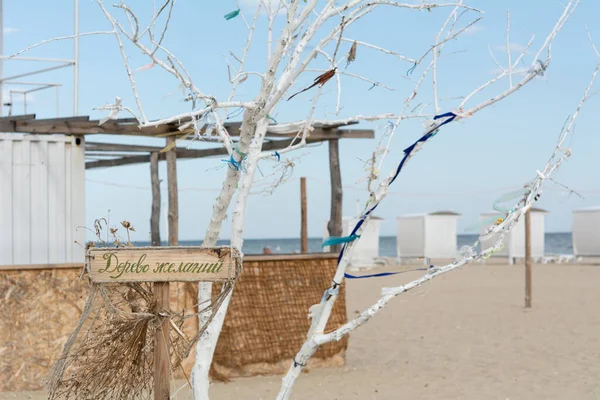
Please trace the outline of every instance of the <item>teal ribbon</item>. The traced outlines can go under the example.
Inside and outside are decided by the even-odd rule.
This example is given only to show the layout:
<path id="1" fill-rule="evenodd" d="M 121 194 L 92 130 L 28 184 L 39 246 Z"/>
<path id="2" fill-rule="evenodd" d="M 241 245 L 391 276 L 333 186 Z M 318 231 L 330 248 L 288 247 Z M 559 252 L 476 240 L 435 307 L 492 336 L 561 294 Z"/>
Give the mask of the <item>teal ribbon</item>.
<path id="1" fill-rule="evenodd" d="M 230 20 L 238 16 L 240 12 L 240 9 L 236 9 L 238 10 L 235 10 L 226 14 L 224 17 L 226 20 Z"/>
<path id="2" fill-rule="evenodd" d="M 353 234 L 353 235 L 342 237 L 330 237 L 326 239 L 325 240 L 322 245 L 322 247 L 325 247 L 339 244 L 343 244 L 351 242 L 361 237 L 358 235 Z"/>

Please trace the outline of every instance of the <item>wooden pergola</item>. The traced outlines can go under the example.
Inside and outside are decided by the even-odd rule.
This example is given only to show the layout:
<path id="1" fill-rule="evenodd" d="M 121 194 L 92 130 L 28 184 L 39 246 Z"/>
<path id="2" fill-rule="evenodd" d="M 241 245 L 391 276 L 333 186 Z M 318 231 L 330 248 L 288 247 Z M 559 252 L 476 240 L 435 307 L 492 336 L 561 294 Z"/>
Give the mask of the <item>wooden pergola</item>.
<path id="1" fill-rule="evenodd" d="M 167 169 L 169 205 L 169 245 L 178 245 L 178 205 L 176 163 L 176 159 L 190 159 L 226 155 L 227 151 L 223 146 L 201 149 L 189 149 L 174 147 L 168 151 L 162 151 L 165 146 L 156 146 L 103 142 L 93 140 L 89 136 L 94 135 L 131 136 L 166 139 L 166 146 L 174 145 L 174 141 L 186 134 L 188 140 L 192 140 L 189 130 L 179 130 L 180 126 L 191 120 L 189 118 L 153 127 L 140 128 L 137 120 L 133 118 L 114 119 L 102 123 L 87 116 L 45 119 L 37 119 L 35 114 L 0 117 L 0 132 L 34 134 L 59 134 L 85 137 L 85 169 L 103 168 L 144 163 L 150 162 L 152 190 L 151 240 L 153 244 L 160 244 L 159 224 L 160 206 L 160 195 L 158 171 L 158 161 L 167 160 Z M 346 128 L 358 122 L 351 122 L 343 124 L 314 124 L 306 140 L 309 143 L 328 142 L 331 184 L 331 216 L 328 228 L 331 235 L 342 236 L 342 189 L 339 156 L 339 139 L 349 139 L 374 138 L 374 130 Z M 298 142 L 296 132 L 278 133 L 277 124 L 269 125 L 262 149 L 268 151 L 276 151 Z M 232 139 L 235 142 L 240 133 L 241 122 L 226 122 L 224 126 Z M 218 144 L 218 142 L 202 141 L 207 144 Z"/>

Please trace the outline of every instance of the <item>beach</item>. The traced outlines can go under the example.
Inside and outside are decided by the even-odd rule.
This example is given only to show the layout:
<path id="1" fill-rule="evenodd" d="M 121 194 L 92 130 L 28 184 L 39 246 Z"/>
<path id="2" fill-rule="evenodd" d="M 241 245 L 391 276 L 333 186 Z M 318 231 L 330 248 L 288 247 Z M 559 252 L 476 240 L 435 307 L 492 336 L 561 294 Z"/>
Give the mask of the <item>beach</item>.
<path id="1" fill-rule="evenodd" d="M 579 399 L 600 399 L 600 314 L 597 310 L 600 299 L 600 266 L 580 264 L 533 265 L 533 309 L 524 310 L 524 265 L 473 264 L 439 277 L 392 300 L 386 309 L 351 334 L 344 367 L 336 368 L 312 369 L 298 378 L 291 399 L 502 399 Z M 281 375 L 237 379 L 228 383 L 215 383 L 211 388 L 211 399 L 224 400 L 253 399 L 274 399 L 281 383 Z M 352 318 L 378 299 L 381 288 L 405 283 L 420 276 L 422 270 L 388 277 L 347 281 L 347 317 Z M 22 392 L 18 393 L 0 393 L 0 399 L 45 399 L 45 392 Z M 186 387 L 177 394 L 176 399 L 191 399 L 190 391 Z"/>

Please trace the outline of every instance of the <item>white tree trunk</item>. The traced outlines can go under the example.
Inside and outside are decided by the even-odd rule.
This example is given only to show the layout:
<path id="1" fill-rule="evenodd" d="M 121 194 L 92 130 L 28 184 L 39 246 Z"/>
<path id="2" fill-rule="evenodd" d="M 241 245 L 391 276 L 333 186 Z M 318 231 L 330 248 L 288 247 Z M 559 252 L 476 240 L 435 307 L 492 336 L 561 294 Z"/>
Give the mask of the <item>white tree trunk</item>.
<path id="1" fill-rule="evenodd" d="M 232 291 L 225 299 L 211 322 L 197 344 L 195 364 L 192 371 L 193 400 L 209 400 L 209 372 L 215 350 L 228 308 L 232 293 Z M 255 141 L 243 152 L 248 152 L 247 169 L 240 186 L 235 208 L 232 219 L 233 226 L 232 231 L 231 245 L 241 250 L 243 243 L 243 227 L 245 210 L 248 196 L 252 185 L 257 164 L 268 123 L 265 118 L 255 125 Z M 200 283 L 198 297 L 199 302 L 210 300 L 213 286 L 209 283 Z M 213 225 L 213 221 L 218 221 L 214 217 L 217 212 L 221 212 L 224 219 L 224 212 L 215 205 L 213 217 L 211 221 L 211 228 L 220 230 L 220 222 Z M 214 246 L 219 233 L 207 232 L 207 236 L 212 233 L 211 241 L 205 240 L 204 246 Z M 200 328 L 205 324 L 208 316 L 200 315 Z M 227 181 L 222 187 L 226 188 Z M 239 181 L 239 172 L 236 177 Z"/>

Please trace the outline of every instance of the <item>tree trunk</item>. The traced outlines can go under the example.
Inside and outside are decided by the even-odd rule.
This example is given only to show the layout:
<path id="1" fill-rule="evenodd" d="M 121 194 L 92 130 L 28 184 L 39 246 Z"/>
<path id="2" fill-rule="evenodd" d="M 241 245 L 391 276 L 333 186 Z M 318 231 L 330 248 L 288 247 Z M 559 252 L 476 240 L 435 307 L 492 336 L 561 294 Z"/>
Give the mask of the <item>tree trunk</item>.
<path id="1" fill-rule="evenodd" d="M 247 128 L 243 126 L 237 148 L 242 152 L 256 152 L 254 156 L 248 154 L 247 170 L 241 183 L 232 220 L 233 224 L 231 245 L 241 250 L 243 243 L 243 211 L 245 211 L 246 200 L 253 182 L 254 175 L 267 126 L 267 122 L 263 119 L 257 124 L 249 124 Z M 219 309 L 201 337 L 196 347 L 195 360 L 192 373 L 193 400 L 209 400 L 209 372 L 219 335 L 225 318 L 232 293 L 230 293 L 224 300 Z M 213 209 L 213 216 L 210 229 L 215 231 L 207 231 L 203 247 L 210 247 L 216 244 L 221 223 L 225 216 L 225 212 L 230 202 L 240 177 L 240 173 L 232 168 L 228 168 L 227 180 L 223 185 L 222 196 L 228 187 L 233 187 L 233 192 L 230 192 L 228 203 L 221 203 L 222 199 L 219 200 Z M 212 284 L 208 282 L 199 283 L 198 302 L 202 303 L 211 299 L 212 291 Z M 199 316 L 200 329 L 206 322 L 208 317 L 205 313 Z M 250 149 L 250 137 L 254 134 L 255 140 Z M 220 203 L 224 209 L 216 209 Z M 242 136 L 244 141 L 242 146 Z M 231 171 L 235 171 L 234 175 Z"/>

